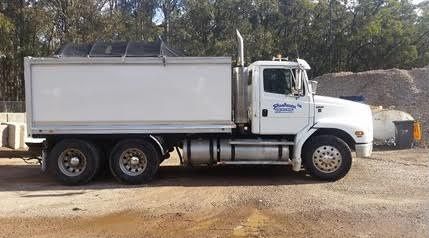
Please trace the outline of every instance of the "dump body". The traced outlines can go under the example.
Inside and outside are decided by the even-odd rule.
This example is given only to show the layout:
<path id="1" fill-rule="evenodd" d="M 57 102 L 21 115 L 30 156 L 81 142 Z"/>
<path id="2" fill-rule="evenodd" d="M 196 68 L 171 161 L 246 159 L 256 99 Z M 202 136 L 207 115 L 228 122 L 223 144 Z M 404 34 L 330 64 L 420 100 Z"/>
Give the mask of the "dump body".
<path id="1" fill-rule="evenodd" d="M 236 125 L 232 122 L 231 107 L 232 103 L 231 94 L 231 59 L 226 57 L 180 57 L 164 58 L 160 57 L 148 58 L 25 58 L 25 78 L 28 130 L 33 136 L 52 134 L 112 134 L 135 133 L 195 133 L 228 132 Z"/>

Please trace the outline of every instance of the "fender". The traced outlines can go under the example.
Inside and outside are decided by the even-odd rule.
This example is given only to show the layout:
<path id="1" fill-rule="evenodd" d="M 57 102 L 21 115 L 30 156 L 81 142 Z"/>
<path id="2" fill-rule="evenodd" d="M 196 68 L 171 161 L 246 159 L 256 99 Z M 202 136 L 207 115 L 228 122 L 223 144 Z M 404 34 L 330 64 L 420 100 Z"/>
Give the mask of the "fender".
<path id="1" fill-rule="evenodd" d="M 301 154 L 302 148 L 304 144 L 307 140 L 313 133 L 317 131 L 317 129 L 312 126 L 308 126 L 298 132 L 295 138 L 294 145 L 294 149 L 292 161 L 292 169 L 297 172 L 301 170 L 302 161 Z"/>
<path id="2" fill-rule="evenodd" d="M 355 142 L 359 144 L 368 143 L 372 143 L 373 136 L 373 132 L 372 127 L 370 129 L 367 124 L 366 126 L 364 123 L 352 120 L 340 120 L 337 118 L 324 118 L 317 121 L 313 128 L 319 129 L 320 128 L 332 128 L 341 130 L 345 132 L 351 136 L 355 141 Z M 358 138 L 355 134 L 356 131 L 363 131 L 364 135 Z"/>
<path id="3" fill-rule="evenodd" d="M 154 143 L 155 141 L 156 146 L 157 144 L 160 150 L 162 155 L 166 154 L 165 153 L 165 150 L 160 140 L 156 137 L 152 135 L 148 136 L 153 140 Z"/>
<path id="4" fill-rule="evenodd" d="M 373 139 L 373 130 L 372 113 L 370 107 L 365 104 L 330 97 L 315 95 L 314 97 L 315 107 L 319 110 L 315 112 L 314 119 L 315 123 L 312 127 L 317 128 L 327 128 L 338 129 L 344 131 L 354 139 L 357 144 L 371 143 Z M 358 137 L 356 137 L 356 131 L 360 131 L 364 134 Z"/>
<path id="5" fill-rule="evenodd" d="M 307 127 L 298 132 L 295 138 L 294 145 L 295 143 L 292 161 L 293 169 L 295 171 L 301 171 L 302 157 L 301 159 L 302 148 L 306 141 L 319 129 L 325 128 L 328 129 L 338 129 L 344 131 L 354 139 L 356 143 L 372 143 L 372 129 L 365 128 L 361 123 L 352 120 L 346 121 L 340 121 L 336 118 L 324 118 L 317 122 L 312 126 Z M 354 132 L 359 130 L 364 132 L 364 135 L 361 137 L 357 137 Z"/>

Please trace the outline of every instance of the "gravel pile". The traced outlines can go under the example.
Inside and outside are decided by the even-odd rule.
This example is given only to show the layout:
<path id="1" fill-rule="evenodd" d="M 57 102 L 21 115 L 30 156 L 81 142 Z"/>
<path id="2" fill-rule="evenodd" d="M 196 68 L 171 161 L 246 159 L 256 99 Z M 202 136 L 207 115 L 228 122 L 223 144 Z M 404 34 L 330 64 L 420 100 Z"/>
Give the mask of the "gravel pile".
<path id="1" fill-rule="evenodd" d="M 366 103 L 376 106 L 382 106 L 386 108 L 390 107 L 410 113 L 416 119 L 422 122 L 424 134 L 424 141 L 429 142 L 429 66 L 422 68 L 417 68 L 409 70 L 392 69 L 386 70 L 377 70 L 355 73 L 349 72 L 345 72 L 326 74 L 314 79 L 319 82 L 318 95 L 334 96 L 332 97 L 362 95 L 366 98 Z"/>

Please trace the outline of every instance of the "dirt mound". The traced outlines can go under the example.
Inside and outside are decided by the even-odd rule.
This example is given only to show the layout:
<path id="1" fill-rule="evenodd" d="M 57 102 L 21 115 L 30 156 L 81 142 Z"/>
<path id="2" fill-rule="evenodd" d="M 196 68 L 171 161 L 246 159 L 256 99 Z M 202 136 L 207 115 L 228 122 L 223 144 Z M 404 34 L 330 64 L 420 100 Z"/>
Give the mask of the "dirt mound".
<path id="1" fill-rule="evenodd" d="M 392 107 L 410 113 L 416 119 L 422 121 L 425 141 L 428 142 L 429 136 L 429 67 L 407 70 L 394 69 L 384 70 L 377 70 L 355 73 L 345 72 L 326 74 L 314 79 L 319 82 L 318 95 L 334 96 L 332 97 L 361 95 L 365 97 L 366 103 L 377 106 L 380 105 L 386 108 Z"/>

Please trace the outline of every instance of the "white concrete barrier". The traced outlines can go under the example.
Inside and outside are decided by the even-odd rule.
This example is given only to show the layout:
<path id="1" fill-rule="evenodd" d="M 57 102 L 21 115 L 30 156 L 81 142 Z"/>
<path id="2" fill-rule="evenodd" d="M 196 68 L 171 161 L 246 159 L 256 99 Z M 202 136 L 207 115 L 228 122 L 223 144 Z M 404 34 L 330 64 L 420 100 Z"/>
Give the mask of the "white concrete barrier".
<path id="1" fill-rule="evenodd" d="M 6 123 L 7 121 L 7 113 L 0 113 L 0 123 Z"/>
<path id="2" fill-rule="evenodd" d="M 21 123 L 25 123 L 26 121 L 26 114 L 24 113 L 7 113 L 7 122 Z"/>
<path id="3" fill-rule="evenodd" d="M 0 135 L 1 139 L 0 142 L 0 146 L 4 147 L 5 146 L 9 147 L 13 149 L 26 149 L 25 140 L 27 136 L 26 131 L 26 113 L 0 113 Z"/>
<path id="4" fill-rule="evenodd" d="M 27 145 L 25 143 L 27 137 L 27 133 L 26 129 L 27 127 L 25 123 L 21 124 L 20 123 L 20 127 L 19 132 L 20 130 L 19 139 L 20 147 L 18 148 L 23 149 L 28 149 Z"/>
<path id="5" fill-rule="evenodd" d="M 19 128 L 20 127 L 15 124 L 8 123 L 8 146 L 13 149 L 19 149 L 19 130 L 18 132 Z"/>
<path id="6" fill-rule="evenodd" d="M 26 121 L 26 114 L 24 113 L 0 113 L 0 123 L 12 122 L 21 123 L 25 123 Z"/>
<path id="7" fill-rule="evenodd" d="M 8 146 L 9 142 L 8 144 L 8 125 L 6 124 L 0 124 L 0 147 L 4 147 Z"/>
<path id="8" fill-rule="evenodd" d="M 26 149 L 25 141 L 26 133 L 26 125 L 23 123 L 8 123 L 8 146 L 13 149 Z"/>

